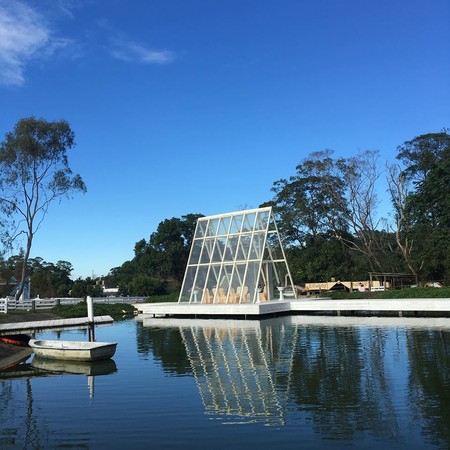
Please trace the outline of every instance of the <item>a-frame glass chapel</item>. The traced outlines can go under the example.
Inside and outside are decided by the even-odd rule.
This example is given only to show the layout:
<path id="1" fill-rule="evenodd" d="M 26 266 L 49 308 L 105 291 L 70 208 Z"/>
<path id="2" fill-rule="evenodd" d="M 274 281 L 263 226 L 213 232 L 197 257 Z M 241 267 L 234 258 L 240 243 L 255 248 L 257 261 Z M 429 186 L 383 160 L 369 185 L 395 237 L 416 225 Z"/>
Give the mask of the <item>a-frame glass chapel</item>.
<path id="1" fill-rule="evenodd" d="M 294 286 L 271 207 L 261 208 L 199 218 L 197 224 L 188 262 L 178 303 L 231 304 L 244 304 L 283 299 L 283 291 L 286 287 L 295 296 Z"/>

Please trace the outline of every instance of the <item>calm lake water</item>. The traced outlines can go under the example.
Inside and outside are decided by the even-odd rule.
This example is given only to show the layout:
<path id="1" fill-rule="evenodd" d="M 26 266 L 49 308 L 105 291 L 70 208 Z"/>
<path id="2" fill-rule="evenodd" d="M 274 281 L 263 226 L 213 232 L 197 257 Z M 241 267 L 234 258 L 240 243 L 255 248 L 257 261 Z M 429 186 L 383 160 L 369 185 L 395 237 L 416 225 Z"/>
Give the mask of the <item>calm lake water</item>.
<path id="1" fill-rule="evenodd" d="M 30 358 L 22 370 L 30 370 L 30 363 L 41 370 L 35 374 L 28 372 L 22 376 L 2 372 L 0 376 L 0 448 L 41 449 L 59 448 L 86 449 L 108 448 L 203 449 L 355 448 L 360 449 L 450 449 L 450 319 L 394 319 L 294 316 L 257 321 L 161 319 L 129 320 L 95 328 L 98 341 L 118 341 L 118 348 L 113 360 L 98 364 L 47 363 Z M 74 340 L 88 340 L 86 330 L 71 331 L 37 333 L 38 338 Z"/>

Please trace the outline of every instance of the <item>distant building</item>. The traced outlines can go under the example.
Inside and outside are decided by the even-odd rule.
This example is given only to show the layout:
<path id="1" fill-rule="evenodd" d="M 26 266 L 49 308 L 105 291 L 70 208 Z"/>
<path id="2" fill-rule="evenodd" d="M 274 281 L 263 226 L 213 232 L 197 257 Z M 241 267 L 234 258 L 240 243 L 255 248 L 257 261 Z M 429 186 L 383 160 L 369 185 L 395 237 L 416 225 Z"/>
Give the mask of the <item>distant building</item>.
<path id="1" fill-rule="evenodd" d="M 399 289 L 414 286 L 414 276 L 410 274 L 398 273 L 369 272 L 369 280 L 357 281 L 343 281 L 332 279 L 327 282 L 305 283 L 305 290 L 307 295 L 317 295 L 327 291 L 344 291 L 351 292 L 360 290 L 364 290 L 374 292 L 379 291 L 383 291 L 391 289 Z"/>
<path id="2" fill-rule="evenodd" d="M 105 284 L 103 280 L 102 279 L 101 286 L 103 295 L 108 296 L 114 296 L 118 295 L 119 291 L 119 289 L 118 287 L 114 287 L 110 288 L 105 287 Z"/>
<path id="3" fill-rule="evenodd" d="M 366 280 L 362 281 L 333 281 L 335 280 L 327 282 L 305 283 L 305 290 L 307 295 L 318 295 L 324 292 L 329 291 L 348 291 L 346 292 L 358 291 L 361 285 L 366 290 L 384 290 L 389 286 L 382 286 L 379 281 L 374 281 L 374 284 L 370 285 L 369 281 Z"/>

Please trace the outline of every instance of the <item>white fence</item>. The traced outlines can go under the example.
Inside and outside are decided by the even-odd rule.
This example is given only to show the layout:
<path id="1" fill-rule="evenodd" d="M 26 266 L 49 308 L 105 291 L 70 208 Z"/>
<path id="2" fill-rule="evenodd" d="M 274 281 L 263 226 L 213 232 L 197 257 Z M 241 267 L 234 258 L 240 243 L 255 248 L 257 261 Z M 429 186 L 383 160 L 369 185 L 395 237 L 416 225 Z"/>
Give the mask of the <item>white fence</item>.
<path id="1" fill-rule="evenodd" d="M 57 299 L 42 299 L 38 298 L 36 299 L 20 300 L 16 300 L 12 298 L 4 299 L 6 304 L 6 308 L 4 309 L 10 310 L 23 309 L 27 310 L 42 309 L 48 309 L 53 307 L 57 305 Z"/>
<path id="2" fill-rule="evenodd" d="M 148 297 L 136 297 L 138 296 L 132 297 L 129 296 L 125 297 L 93 297 L 94 304 L 95 303 L 143 303 L 146 299 Z"/>
<path id="3" fill-rule="evenodd" d="M 0 313 L 6 313 L 10 310 L 14 310 L 18 309 L 23 310 L 28 310 L 49 309 L 59 304 L 66 305 L 77 304 L 85 300 L 82 298 L 62 298 L 40 299 L 40 298 L 25 300 L 16 300 L 12 298 L 0 298 Z M 146 297 L 94 297 L 93 299 L 94 303 L 104 303 L 108 304 L 117 303 L 141 303 L 145 301 Z"/>

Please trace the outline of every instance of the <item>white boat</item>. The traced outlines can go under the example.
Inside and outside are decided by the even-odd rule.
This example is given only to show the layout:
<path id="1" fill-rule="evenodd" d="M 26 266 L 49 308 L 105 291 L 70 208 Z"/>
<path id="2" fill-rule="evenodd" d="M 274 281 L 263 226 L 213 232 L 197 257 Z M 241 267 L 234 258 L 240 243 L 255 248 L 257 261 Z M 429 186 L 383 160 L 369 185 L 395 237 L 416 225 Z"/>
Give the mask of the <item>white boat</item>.
<path id="1" fill-rule="evenodd" d="M 93 361 L 109 359 L 113 356 L 116 350 L 117 343 L 103 342 L 62 341 L 56 340 L 41 340 L 31 339 L 28 344 L 36 355 L 42 358 L 75 361 Z"/>

